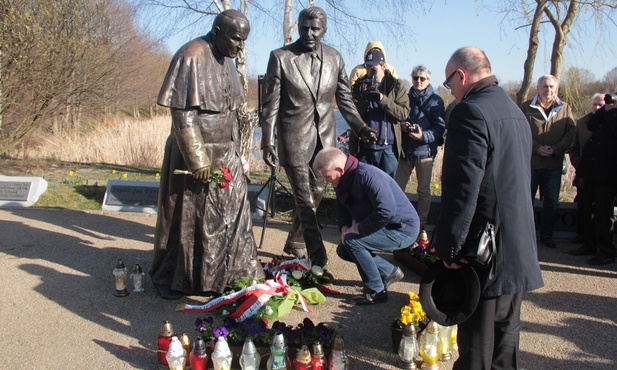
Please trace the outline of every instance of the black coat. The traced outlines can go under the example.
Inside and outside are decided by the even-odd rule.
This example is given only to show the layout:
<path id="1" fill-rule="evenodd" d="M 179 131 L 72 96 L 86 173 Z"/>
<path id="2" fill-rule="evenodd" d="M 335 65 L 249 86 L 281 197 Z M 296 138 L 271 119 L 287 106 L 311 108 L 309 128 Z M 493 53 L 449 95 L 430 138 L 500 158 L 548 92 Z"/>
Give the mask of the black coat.
<path id="1" fill-rule="evenodd" d="M 582 178 L 586 181 L 592 182 L 608 186 L 617 186 L 617 109 L 606 111 L 605 108 L 601 108 L 589 118 L 588 127 L 592 132 L 591 136 L 584 146 L 582 155 L 577 170 L 577 176 Z"/>
<path id="2" fill-rule="evenodd" d="M 448 127 L 448 139 L 445 145 L 442 175 L 442 211 L 432 244 L 443 259 L 448 263 L 460 260 L 461 247 L 465 241 L 472 223 L 482 219 L 492 221 L 496 227 L 497 249 L 495 279 L 489 281 L 487 271 L 477 269 L 483 288 L 482 294 L 486 297 L 529 291 L 544 286 L 538 262 L 532 201 L 530 190 L 532 137 L 527 120 L 520 110 L 497 84 L 495 77 L 491 76 L 477 82 L 470 90 L 465 98 L 453 108 Z"/>

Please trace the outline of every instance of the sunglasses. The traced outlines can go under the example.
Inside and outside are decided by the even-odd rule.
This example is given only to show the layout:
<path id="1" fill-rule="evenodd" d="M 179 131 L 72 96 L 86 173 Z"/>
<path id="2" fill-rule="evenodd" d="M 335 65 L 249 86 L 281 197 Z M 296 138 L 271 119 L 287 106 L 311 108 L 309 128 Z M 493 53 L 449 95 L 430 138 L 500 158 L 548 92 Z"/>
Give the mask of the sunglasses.
<path id="1" fill-rule="evenodd" d="M 449 82 L 452 77 L 454 76 L 457 71 L 456 68 L 447 78 L 443 83 L 443 85 L 446 89 L 451 90 L 451 83 Z"/>
<path id="2" fill-rule="evenodd" d="M 421 80 L 419 81 L 424 82 L 428 79 L 426 77 L 420 76 L 412 76 L 413 80 L 416 81 Z"/>

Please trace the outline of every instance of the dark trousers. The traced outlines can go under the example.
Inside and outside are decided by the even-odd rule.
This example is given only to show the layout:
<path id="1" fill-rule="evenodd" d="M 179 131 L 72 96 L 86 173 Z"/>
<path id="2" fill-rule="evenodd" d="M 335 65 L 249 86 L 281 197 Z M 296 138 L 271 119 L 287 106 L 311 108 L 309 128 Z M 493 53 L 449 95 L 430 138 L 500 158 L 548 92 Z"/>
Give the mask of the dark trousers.
<path id="1" fill-rule="evenodd" d="M 453 370 L 463 370 L 518 369 L 520 319 L 520 311 L 522 299 L 522 293 L 487 298 L 482 297 L 473 315 L 467 320 L 458 326 L 457 340 L 459 348 L 459 357 L 453 366 Z"/>
<path id="2" fill-rule="evenodd" d="M 585 181 L 584 192 L 584 204 L 585 220 L 593 220 L 585 224 L 585 242 L 584 246 L 590 250 L 597 250 L 598 255 L 604 257 L 615 257 L 617 252 L 613 243 L 613 230 L 615 218 L 614 211 L 614 202 L 616 194 L 616 187 L 595 183 L 596 182 Z"/>

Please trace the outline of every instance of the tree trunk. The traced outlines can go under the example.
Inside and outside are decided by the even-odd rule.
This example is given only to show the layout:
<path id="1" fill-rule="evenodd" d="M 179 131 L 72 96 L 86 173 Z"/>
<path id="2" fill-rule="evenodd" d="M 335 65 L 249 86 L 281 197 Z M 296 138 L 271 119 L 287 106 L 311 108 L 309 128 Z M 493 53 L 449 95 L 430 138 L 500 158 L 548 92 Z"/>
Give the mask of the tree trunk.
<path id="1" fill-rule="evenodd" d="M 560 78 L 563 60 L 563 50 L 566 44 L 566 37 L 577 14 L 579 2 L 578 0 L 570 0 L 565 18 L 561 24 L 558 18 L 554 16 L 548 8 L 544 8 L 544 12 L 553 26 L 555 31 L 555 36 L 552 48 L 551 59 L 551 74 L 559 80 Z M 557 14 L 559 14 L 558 4 L 555 5 Z"/>
<path id="2" fill-rule="evenodd" d="M 532 83 L 533 71 L 536 56 L 539 43 L 538 36 L 543 12 L 546 7 L 546 0 L 536 0 L 537 6 L 532 20 L 529 41 L 529 45 L 527 53 L 527 57 L 524 64 L 524 74 L 520 90 L 516 93 L 516 101 L 519 106 L 523 104 L 526 100 Z"/>

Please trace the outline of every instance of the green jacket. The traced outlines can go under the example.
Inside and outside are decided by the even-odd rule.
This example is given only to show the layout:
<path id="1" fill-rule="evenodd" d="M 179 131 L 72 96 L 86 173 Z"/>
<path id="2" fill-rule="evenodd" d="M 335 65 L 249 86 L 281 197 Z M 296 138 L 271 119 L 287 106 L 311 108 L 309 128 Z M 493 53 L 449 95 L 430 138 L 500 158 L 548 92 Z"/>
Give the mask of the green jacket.
<path id="1" fill-rule="evenodd" d="M 537 93 L 534 98 L 524 103 L 521 108 L 527 119 L 530 125 L 533 141 L 531 164 L 531 169 L 561 170 L 563 166 L 564 155 L 572 144 L 576 129 L 572 111 L 569 105 L 557 98 L 551 110 L 547 115 L 540 105 Z M 537 150 L 543 145 L 550 145 L 556 155 L 550 157 L 544 157 L 537 154 Z"/>
<path id="2" fill-rule="evenodd" d="M 406 88 L 402 80 L 396 78 L 386 69 L 386 86 L 391 86 L 386 92 L 382 100 L 378 102 L 379 108 L 385 112 L 389 121 L 392 125 L 395 138 L 395 142 L 392 148 L 393 153 L 400 159 L 402 152 L 402 145 L 401 122 L 404 122 L 409 114 L 409 99 Z M 365 121 L 368 114 L 368 104 L 360 92 L 360 85 L 362 84 L 357 83 L 352 90 L 353 99 L 360 115 Z M 356 135 L 352 133 L 350 136 L 349 145 L 350 154 L 354 155 L 358 153 L 359 149 L 359 142 Z"/>

